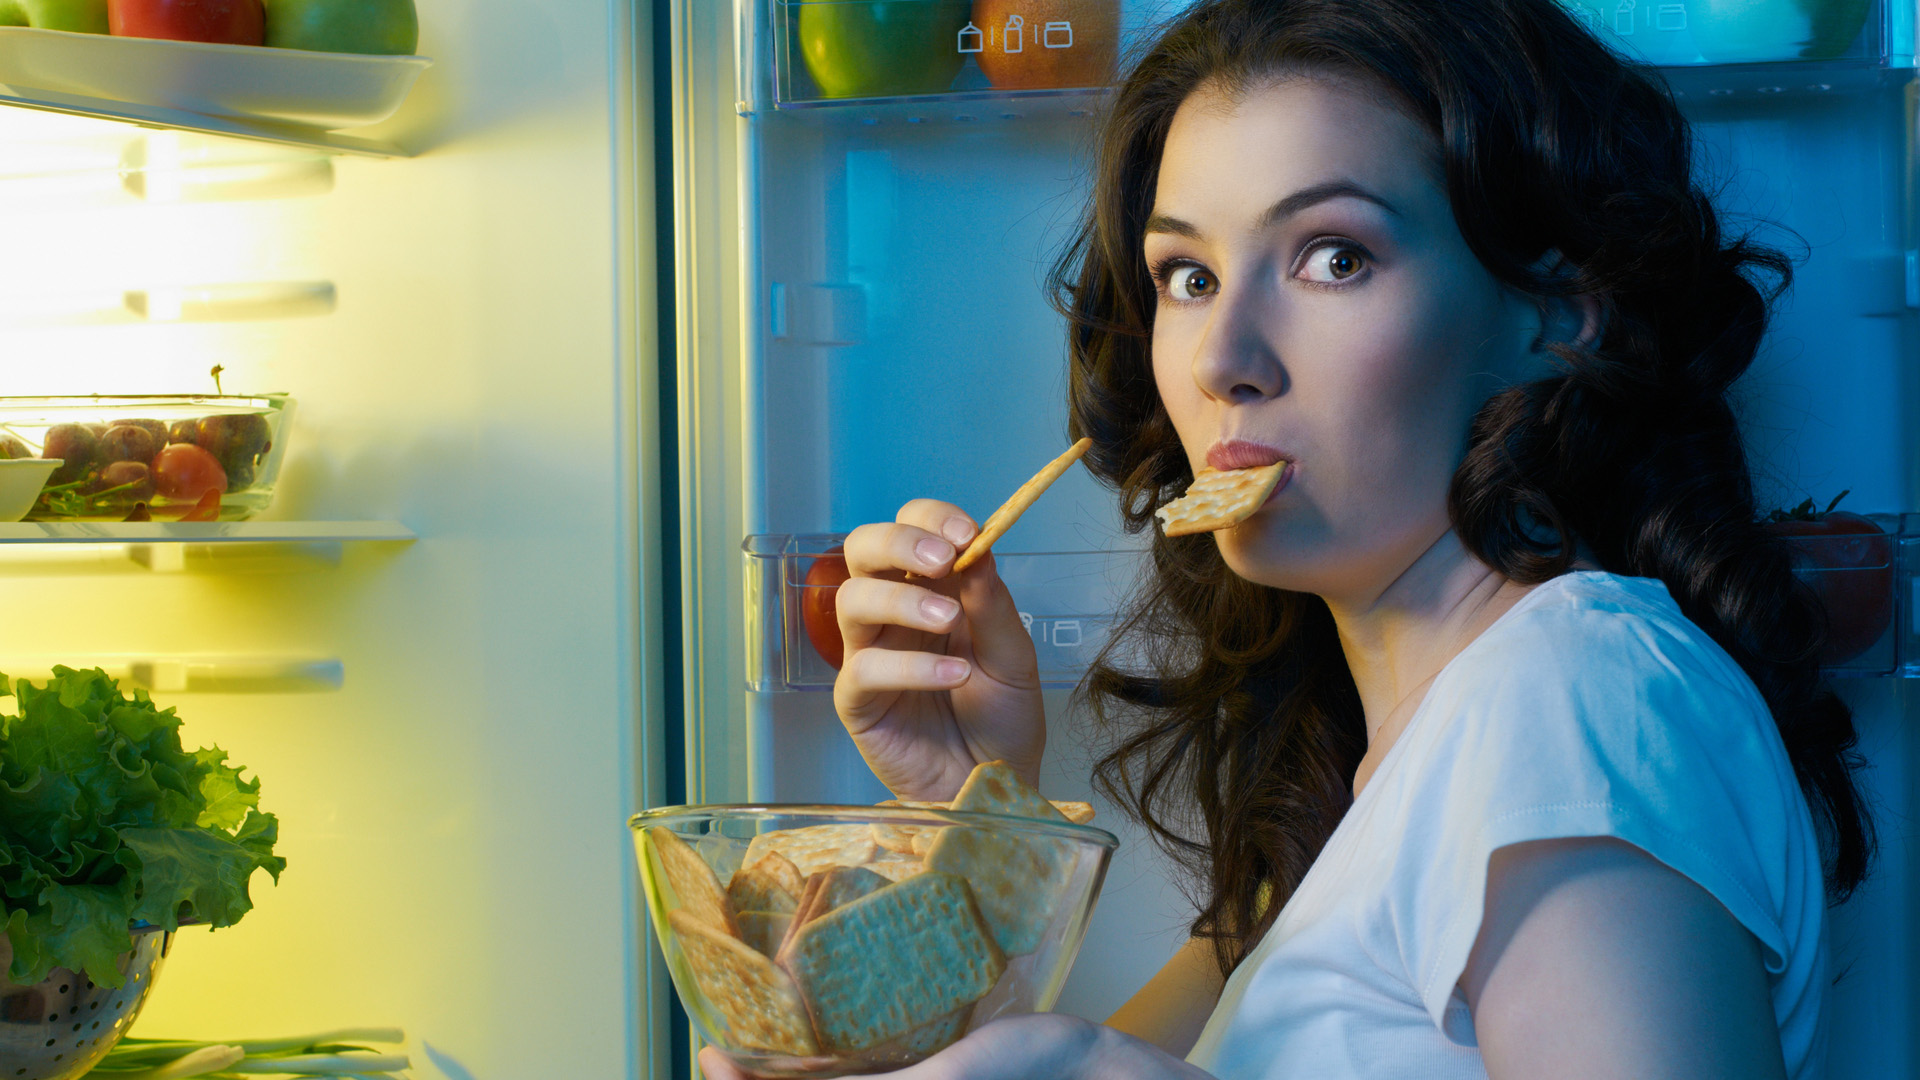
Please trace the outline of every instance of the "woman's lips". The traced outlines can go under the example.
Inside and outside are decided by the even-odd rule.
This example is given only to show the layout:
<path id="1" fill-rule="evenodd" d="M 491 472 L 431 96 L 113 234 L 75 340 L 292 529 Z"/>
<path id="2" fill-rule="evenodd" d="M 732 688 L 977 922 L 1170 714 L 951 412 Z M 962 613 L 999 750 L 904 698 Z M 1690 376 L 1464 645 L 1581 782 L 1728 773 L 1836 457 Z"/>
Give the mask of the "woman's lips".
<path id="1" fill-rule="evenodd" d="M 1207 451 L 1206 461 L 1212 468 L 1222 471 L 1269 466 L 1287 458 L 1286 454 L 1277 448 L 1242 440 L 1232 440 L 1217 443 Z"/>

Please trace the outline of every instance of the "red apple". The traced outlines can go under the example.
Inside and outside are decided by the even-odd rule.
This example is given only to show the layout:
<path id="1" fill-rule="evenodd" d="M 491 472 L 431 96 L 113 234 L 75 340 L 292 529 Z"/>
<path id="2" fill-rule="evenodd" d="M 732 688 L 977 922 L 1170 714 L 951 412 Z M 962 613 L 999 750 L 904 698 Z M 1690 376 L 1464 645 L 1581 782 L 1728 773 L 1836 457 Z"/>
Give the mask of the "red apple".
<path id="1" fill-rule="evenodd" d="M 108 0 L 108 21 L 110 33 L 114 35 L 229 44 L 260 45 L 264 43 L 265 17 L 261 0 Z"/>
<path id="2" fill-rule="evenodd" d="M 1798 574 L 1813 588 L 1829 618 L 1829 634 L 1819 658 L 1822 665 L 1836 666 L 1861 655 L 1879 641 L 1892 620 L 1895 585 L 1895 541 L 1874 522 L 1862 515 L 1830 511 L 1804 519 L 1782 515 L 1767 528 L 1795 542 Z"/>

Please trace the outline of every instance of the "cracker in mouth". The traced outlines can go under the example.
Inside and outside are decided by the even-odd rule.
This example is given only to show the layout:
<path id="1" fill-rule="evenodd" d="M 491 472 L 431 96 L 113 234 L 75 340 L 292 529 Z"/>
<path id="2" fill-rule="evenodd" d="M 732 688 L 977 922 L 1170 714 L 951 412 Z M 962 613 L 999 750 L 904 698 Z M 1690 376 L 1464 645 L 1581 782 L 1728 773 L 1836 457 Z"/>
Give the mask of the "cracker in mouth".
<path id="1" fill-rule="evenodd" d="M 1229 528 L 1251 517 L 1271 494 L 1289 463 L 1284 460 L 1266 466 L 1222 471 L 1210 467 L 1201 469 L 1183 496 L 1154 511 L 1167 537 L 1174 537 Z"/>

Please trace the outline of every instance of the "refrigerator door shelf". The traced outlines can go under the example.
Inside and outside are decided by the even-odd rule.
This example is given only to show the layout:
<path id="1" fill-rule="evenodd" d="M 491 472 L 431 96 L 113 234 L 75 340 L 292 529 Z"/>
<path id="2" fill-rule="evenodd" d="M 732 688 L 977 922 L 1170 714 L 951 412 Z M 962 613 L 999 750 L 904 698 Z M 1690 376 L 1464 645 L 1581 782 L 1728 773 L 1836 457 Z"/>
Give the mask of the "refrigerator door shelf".
<path id="1" fill-rule="evenodd" d="M 1803 535 L 1789 538 L 1798 552 L 1796 573 L 1819 593 L 1833 612 L 1833 646 L 1840 652 L 1826 668 L 1833 677 L 1920 676 L 1920 623 L 1911 612 L 1920 611 L 1915 572 L 1920 566 L 1920 514 L 1871 516 L 1883 533 Z M 837 671 L 809 636 L 807 609 L 813 607 L 816 635 L 830 632 L 823 597 L 845 574 L 816 571 L 816 563 L 837 561 L 844 534 L 774 535 L 749 536 L 743 545 L 746 562 L 747 689 L 760 692 L 831 690 Z M 1103 648 L 1142 566 L 1141 552 L 1118 551 L 995 553 L 995 563 L 1015 598 L 1034 643 L 1044 685 L 1071 688 Z"/>
<path id="2" fill-rule="evenodd" d="M 995 551 L 993 560 L 1020 608 L 1022 622 L 1033 639 L 1043 686 L 1072 687 L 1101 650 L 1142 563 L 1139 551 L 1100 551 L 1016 553 Z M 823 593 L 834 586 L 808 581 L 809 573 L 820 561 L 840 559 L 833 551 L 845 540 L 844 534 L 774 535 L 749 536 L 742 546 L 746 558 L 748 689 L 756 691 L 831 690 L 837 672 L 810 639 L 805 612 L 811 602 L 815 607 L 816 632 L 827 632 L 819 607 Z M 823 575 L 836 582 L 843 574 Z"/>
<path id="3" fill-rule="evenodd" d="M 934 99 L 958 95 L 995 100 L 1034 94 L 1083 93 L 1112 84 L 1120 37 L 1120 0 L 1027 0 L 1018 4 L 984 2 L 972 6 L 964 0 L 772 0 L 772 74 L 776 109 L 798 109 Z"/>

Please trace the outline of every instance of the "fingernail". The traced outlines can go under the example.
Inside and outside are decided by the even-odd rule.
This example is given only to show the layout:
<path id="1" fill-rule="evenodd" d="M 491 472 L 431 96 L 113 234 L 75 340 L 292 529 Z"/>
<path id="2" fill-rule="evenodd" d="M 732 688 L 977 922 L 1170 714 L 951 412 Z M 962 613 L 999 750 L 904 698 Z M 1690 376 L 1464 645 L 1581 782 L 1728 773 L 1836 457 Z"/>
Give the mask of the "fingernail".
<path id="1" fill-rule="evenodd" d="M 945 562 L 951 554 L 950 546 L 936 539 L 928 538 L 920 541 L 916 544 L 915 553 L 922 563 L 928 566 L 938 566 Z"/>
<path id="2" fill-rule="evenodd" d="M 944 622 L 952 618 L 958 611 L 958 606 L 956 602 L 944 596 L 930 596 L 922 599 L 920 606 L 924 614 L 929 618 L 937 622 Z"/>
<path id="3" fill-rule="evenodd" d="M 958 682 L 965 678 L 969 670 L 968 664 L 960 659 L 946 658 L 936 662 L 936 675 L 943 682 Z"/>
<path id="4" fill-rule="evenodd" d="M 946 520 L 941 529 L 942 534 L 955 545 L 965 543 L 975 535 L 975 529 L 971 522 L 962 517 L 954 516 Z"/>

